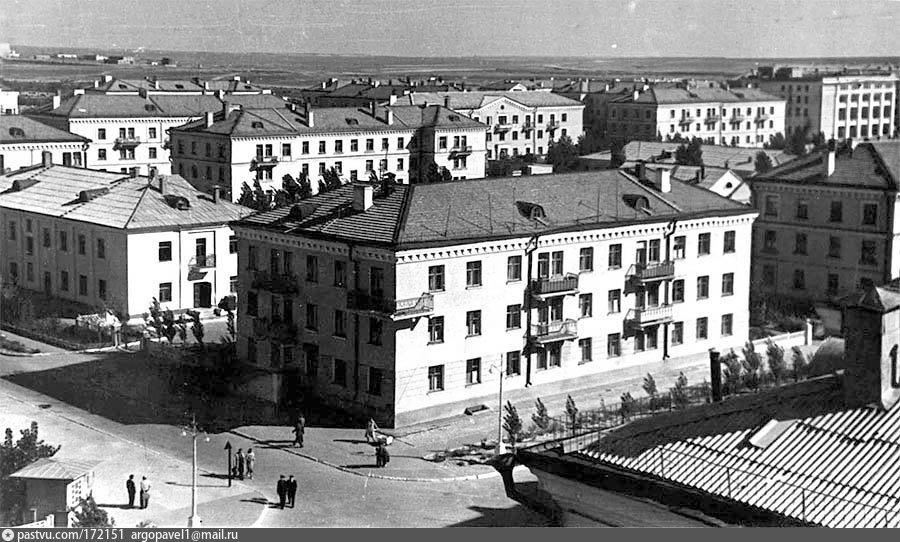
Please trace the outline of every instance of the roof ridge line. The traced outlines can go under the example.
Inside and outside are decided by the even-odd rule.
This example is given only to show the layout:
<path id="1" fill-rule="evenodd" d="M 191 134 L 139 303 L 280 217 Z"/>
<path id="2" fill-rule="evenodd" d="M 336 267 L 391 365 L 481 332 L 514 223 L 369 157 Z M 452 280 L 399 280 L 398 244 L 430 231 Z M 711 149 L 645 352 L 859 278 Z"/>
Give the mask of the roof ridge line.
<path id="1" fill-rule="evenodd" d="M 152 189 L 151 181 L 149 178 L 148 181 L 144 188 L 144 189 L 134 206 L 128 218 L 124 223 L 122 227 L 123 230 L 128 229 L 129 226 L 148 191 Z"/>

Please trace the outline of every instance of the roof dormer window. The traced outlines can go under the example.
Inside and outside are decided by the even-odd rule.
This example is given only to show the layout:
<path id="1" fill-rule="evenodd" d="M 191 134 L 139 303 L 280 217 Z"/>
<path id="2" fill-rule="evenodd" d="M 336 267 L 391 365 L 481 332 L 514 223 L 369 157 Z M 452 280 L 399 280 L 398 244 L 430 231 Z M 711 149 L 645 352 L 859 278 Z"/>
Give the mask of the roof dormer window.
<path id="1" fill-rule="evenodd" d="M 251 123 L 251 127 L 255 129 L 263 129 L 264 127 L 263 123 L 260 121 L 254 121 Z"/>
<path id="2" fill-rule="evenodd" d="M 23 129 L 19 127 L 10 127 L 9 129 L 9 133 L 11 137 L 18 138 L 23 138 L 25 137 L 25 133 Z"/>

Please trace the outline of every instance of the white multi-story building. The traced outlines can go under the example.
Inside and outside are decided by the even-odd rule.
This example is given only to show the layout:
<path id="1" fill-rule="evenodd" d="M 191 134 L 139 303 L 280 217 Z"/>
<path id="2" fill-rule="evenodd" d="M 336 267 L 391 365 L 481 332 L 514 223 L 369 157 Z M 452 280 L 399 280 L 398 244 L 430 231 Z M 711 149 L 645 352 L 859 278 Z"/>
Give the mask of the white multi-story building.
<path id="1" fill-rule="evenodd" d="M 753 88 L 722 88 L 716 83 L 697 84 L 680 83 L 676 84 L 645 85 L 629 94 L 610 99 L 607 103 L 607 133 L 610 139 L 624 143 L 636 140 L 652 141 L 676 138 L 691 139 L 697 137 L 706 143 L 748 147 L 762 147 L 775 134 L 784 132 L 785 100 Z"/>
<path id="2" fill-rule="evenodd" d="M 742 344 L 748 337 L 751 227 L 757 211 L 704 190 L 670 179 L 666 171 L 653 172 L 644 182 L 622 171 L 597 172 L 413 185 L 371 185 L 358 182 L 294 205 L 254 215 L 232 225 L 238 238 L 240 308 L 238 353 L 269 374 L 245 385 L 247 390 L 273 401 L 295 398 L 301 390 L 345 410 L 376 413 L 380 422 L 400 425 L 462 413 L 464 409 L 487 403 L 497 390 L 500 369 L 510 394 L 529 385 L 559 387 L 609 370 Z"/>
<path id="3" fill-rule="evenodd" d="M 50 152 L 54 162 L 77 167 L 89 167 L 87 162 L 89 141 L 84 137 L 54 128 L 21 115 L 2 115 L 0 119 L 0 174 L 13 170 L 43 163 L 43 152 Z"/>
<path id="4" fill-rule="evenodd" d="M 875 73 L 828 73 L 810 69 L 794 68 L 761 70 L 760 75 L 748 81 L 762 91 L 782 97 L 786 102 L 785 124 L 788 132 L 809 126 L 810 134 L 823 133 L 826 140 L 855 138 L 872 140 L 897 137 L 897 89 L 900 78 L 895 74 L 885 72 Z"/>
<path id="5" fill-rule="evenodd" d="M 280 188 L 283 176 L 305 174 L 315 190 L 326 170 L 334 169 L 345 181 L 368 180 L 371 174 L 394 174 L 396 182 L 407 183 L 425 180 L 429 167 L 446 168 L 453 179 L 483 178 L 485 170 L 485 125 L 439 105 L 421 106 L 388 105 L 384 107 L 300 109 L 294 108 L 236 109 L 207 114 L 204 119 L 171 130 L 174 170 L 202 190 L 211 192 L 214 185 L 222 185 L 234 201 L 239 198 L 243 183 L 252 186 L 257 179 L 264 189 Z"/>
<path id="6" fill-rule="evenodd" d="M 6 89 L 0 87 L 0 115 L 17 115 L 19 112 L 18 98 L 19 100 L 19 92 Z"/>
<path id="7" fill-rule="evenodd" d="M 139 177 L 53 164 L 48 154 L 44 163 L 0 176 L 0 249 L 4 282 L 95 307 L 108 308 L 139 319 L 155 296 L 163 306 L 175 310 L 212 307 L 235 290 L 237 270 L 236 242 L 228 223 L 247 215 L 250 210 L 199 192 L 178 176 Z"/>
<path id="8" fill-rule="evenodd" d="M 567 135 L 575 144 L 583 133 L 583 103 L 554 93 L 549 88 L 545 90 L 526 90 L 494 92 L 490 91 L 413 92 L 408 95 L 397 98 L 397 103 L 420 105 L 440 104 L 489 126 L 486 141 L 488 160 L 524 155 L 545 156 L 551 142 Z"/>

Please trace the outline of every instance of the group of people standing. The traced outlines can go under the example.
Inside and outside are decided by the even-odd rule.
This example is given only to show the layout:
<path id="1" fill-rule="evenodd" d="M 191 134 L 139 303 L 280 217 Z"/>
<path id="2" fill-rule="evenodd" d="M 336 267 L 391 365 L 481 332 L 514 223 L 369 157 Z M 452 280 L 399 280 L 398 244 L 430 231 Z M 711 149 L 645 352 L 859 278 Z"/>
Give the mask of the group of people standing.
<path id="1" fill-rule="evenodd" d="M 286 501 L 292 509 L 295 504 L 295 499 L 298 487 L 298 484 L 293 475 L 289 475 L 287 480 L 284 475 L 281 474 L 276 486 L 276 491 L 279 498 L 279 507 L 284 510 Z"/>
<path id="2" fill-rule="evenodd" d="M 139 503 L 141 509 L 146 509 L 149 503 L 151 485 L 146 476 L 143 476 L 140 485 Z M 134 480 L 134 476 L 132 473 L 126 482 L 126 488 L 128 495 L 128 508 L 134 508 L 134 504 L 137 488 Z"/>
<path id="3" fill-rule="evenodd" d="M 239 448 L 234 457 L 235 461 L 232 470 L 232 477 L 237 478 L 241 480 L 245 480 L 245 472 L 248 479 L 252 479 L 253 476 L 256 458 L 255 454 L 251 448 L 249 448 L 246 454 Z"/>

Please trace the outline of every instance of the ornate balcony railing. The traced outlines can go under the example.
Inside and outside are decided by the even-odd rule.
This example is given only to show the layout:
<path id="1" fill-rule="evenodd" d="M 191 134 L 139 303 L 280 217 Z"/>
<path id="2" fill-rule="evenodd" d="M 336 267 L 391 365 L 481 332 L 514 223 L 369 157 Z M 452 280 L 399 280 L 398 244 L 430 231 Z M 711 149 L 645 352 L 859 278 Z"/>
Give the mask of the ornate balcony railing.
<path id="1" fill-rule="evenodd" d="M 509 123 L 497 123 L 494 127 L 494 131 L 495 133 L 506 132 L 512 129 L 513 125 Z"/>
<path id="2" fill-rule="evenodd" d="M 292 321 L 281 318 L 270 319 L 265 317 L 257 317 L 253 319 L 253 334 L 258 337 L 267 339 L 284 344 L 293 344 L 297 342 L 299 331 L 298 327 Z"/>
<path id="3" fill-rule="evenodd" d="M 553 130 L 558 129 L 560 125 L 559 121 L 555 120 L 550 120 L 546 125 L 546 129 L 549 130 Z"/>
<path id="4" fill-rule="evenodd" d="M 681 117 L 679 120 L 679 124 L 683 125 L 685 124 L 689 124 L 695 121 L 695 117 L 689 116 L 684 116 L 686 117 Z"/>
<path id="5" fill-rule="evenodd" d="M 270 273 L 266 271 L 256 271 L 251 286 L 253 289 L 263 290 L 278 294 L 297 294 L 300 290 L 297 274 L 287 273 Z"/>
<path id="6" fill-rule="evenodd" d="M 114 145 L 113 149 L 120 149 L 133 148 L 139 145 L 141 141 L 139 137 L 120 137 L 115 139 Z"/>
<path id="7" fill-rule="evenodd" d="M 705 118 L 705 122 L 706 124 L 710 124 L 719 122 L 722 118 L 722 116 L 718 114 L 713 114 L 715 115 L 710 115 Z"/>
<path id="8" fill-rule="evenodd" d="M 189 267 L 193 269 L 216 267 L 216 254 L 207 254 L 205 255 L 197 255 L 190 259 L 189 263 Z"/>
<path id="9" fill-rule="evenodd" d="M 672 321 L 673 315 L 673 309 L 672 305 L 660 305 L 655 307 L 650 307 L 630 309 L 626 316 L 626 320 L 630 326 L 641 328 L 650 325 L 654 325 Z"/>
<path id="10" fill-rule="evenodd" d="M 568 319 L 563 321 L 546 323 L 547 324 L 532 324 L 531 329 L 531 336 L 536 342 L 541 343 L 553 342 L 563 340 L 571 340 L 577 338 L 578 333 L 577 326 L 578 322 L 572 319 Z"/>
<path id="11" fill-rule="evenodd" d="M 740 113 L 732 115 L 730 122 L 734 123 L 736 122 L 740 122 L 744 121 L 747 117 L 743 114 Z"/>
<path id="12" fill-rule="evenodd" d="M 258 169 L 271 168 L 275 167 L 278 163 L 278 158 L 274 156 L 270 156 L 266 157 L 262 156 L 257 156 L 250 162 L 250 170 L 254 171 Z"/>
<path id="13" fill-rule="evenodd" d="M 764 122 L 770 119 L 770 115 L 768 114 L 762 113 L 764 114 L 759 114 L 755 117 L 755 121 L 758 122 Z"/>
<path id="14" fill-rule="evenodd" d="M 664 261 L 662 262 L 657 262 L 639 263 L 633 264 L 625 275 L 640 280 L 660 280 L 674 277 L 674 262 L 670 261 Z"/>
<path id="15" fill-rule="evenodd" d="M 396 300 L 377 295 L 373 295 L 360 290 L 353 290 L 348 293 L 347 305 L 350 310 L 379 313 L 388 316 L 394 320 L 419 317 L 431 314 L 434 308 L 433 294 L 425 293 L 417 297 Z"/>
<path id="16" fill-rule="evenodd" d="M 531 287 L 532 294 L 539 296 L 566 294 L 572 294 L 577 292 L 579 276 L 571 273 L 563 276 L 536 279 L 532 280 Z"/>
<path id="17" fill-rule="evenodd" d="M 450 156 L 466 156 L 472 154 L 472 147 L 468 145 L 464 145 L 466 146 L 461 146 L 453 147 L 450 152 Z"/>

